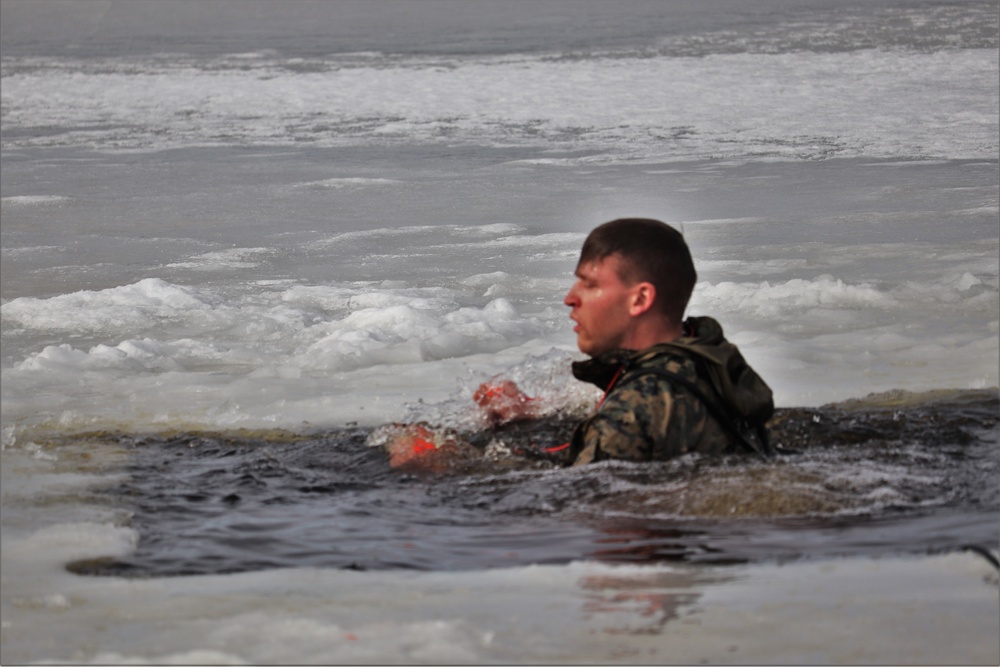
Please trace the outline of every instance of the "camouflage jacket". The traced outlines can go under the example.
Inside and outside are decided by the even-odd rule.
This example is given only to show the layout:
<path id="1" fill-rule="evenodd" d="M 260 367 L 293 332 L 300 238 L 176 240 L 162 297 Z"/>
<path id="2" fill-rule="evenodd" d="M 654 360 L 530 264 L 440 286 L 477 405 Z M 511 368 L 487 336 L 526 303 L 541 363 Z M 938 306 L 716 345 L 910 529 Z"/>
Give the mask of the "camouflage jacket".
<path id="1" fill-rule="evenodd" d="M 731 427 L 736 423 L 761 428 L 774 411 L 771 390 L 746 363 L 736 347 L 724 339 L 721 325 L 710 317 L 687 319 L 683 338 L 639 351 L 617 350 L 573 365 L 574 376 L 608 390 L 596 412 L 577 427 L 571 440 L 570 459 L 574 465 L 609 459 L 637 461 L 662 460 L 693 452 L 720 454 L 741 449 Z M 717 406 L 715 415 L 703 399 L 714 402 Z M 718 408 L 733 419 L 719 419 Z M 664 376 L 663 371 L 679 376 L 680 380 Z M 684 381 L 694 384 L 694 390 L 684 386 Z M 729 421 L 729 429 L 721 421 Z"/>

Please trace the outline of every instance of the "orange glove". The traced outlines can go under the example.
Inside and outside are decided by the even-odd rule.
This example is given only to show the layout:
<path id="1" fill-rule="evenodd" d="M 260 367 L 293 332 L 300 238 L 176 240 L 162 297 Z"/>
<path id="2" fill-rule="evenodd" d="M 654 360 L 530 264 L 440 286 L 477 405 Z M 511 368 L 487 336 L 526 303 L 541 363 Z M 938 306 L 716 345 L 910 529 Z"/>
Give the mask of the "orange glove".
<path id="1" fill-rule="evenodd" d="M 485 411 L 487 419 L 494 425 L 522 419 L 529 419 L 535 416 L 535 406 L 531 403 L 537 399 L 528 396 L 521 391 L 513 381 L 506 379 L 494 379 L 482 384 L 473 395 L 474 401 Z"/>
<path id="2" fill-rule="evenodd" d="M 456 434 L 444 429 L 435 430 L 423 423 L 392 424 L 382 428 L 379 437 L 390 458 L 389 462 L 391 467 L 413 472 L 436 473 L 447 473 L 459 469 L 464 465 L 481 456 L 481 452 L 463 440 Z"/>
<path id="3" fill-rule="evenodd" d="M 399 467 L 437 451 L 439 445 L 435 440 L 434 434 L 425 426 L 421 424 L 398 425 L 398 433 L 391 435 L 386 447 L 390 457 L 390 466 Z"/>

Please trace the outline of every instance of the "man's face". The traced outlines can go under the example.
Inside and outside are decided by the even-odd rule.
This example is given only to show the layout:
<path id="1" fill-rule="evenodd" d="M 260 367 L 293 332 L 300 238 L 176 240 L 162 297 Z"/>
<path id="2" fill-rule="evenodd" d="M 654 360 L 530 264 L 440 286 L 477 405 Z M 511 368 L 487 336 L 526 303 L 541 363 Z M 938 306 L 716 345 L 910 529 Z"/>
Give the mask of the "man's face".
<path id="1" fill-rule="evenodd" d="M 564 299 L 564 303 L 571 308 L 570 318 L 576 322 L 575 330 L 579 349 L 590 356 L 597 356 L 605 352 L 623 347 L 633 325 L 633 319 L 629 311 L 632 287 L 623 282 L 619 276 L 621 261 L 619 255 L 610 255 L 602 260 L 580 263 L 575 273 L 577 279 Z"/>

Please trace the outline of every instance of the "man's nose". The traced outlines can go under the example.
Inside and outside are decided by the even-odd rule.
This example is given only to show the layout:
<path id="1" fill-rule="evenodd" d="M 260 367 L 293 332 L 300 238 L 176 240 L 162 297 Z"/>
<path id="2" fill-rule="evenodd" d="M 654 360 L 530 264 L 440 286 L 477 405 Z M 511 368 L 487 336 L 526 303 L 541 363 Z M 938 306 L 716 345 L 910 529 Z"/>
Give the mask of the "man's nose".
<path id="1" fill-rule="evenodd" d="M 578 299 L 576 293 L 575 287 L 573 285 L 567 293 L 564 299 L 564 304 L 569 307 L 575 307 L 578 303 Z"/>

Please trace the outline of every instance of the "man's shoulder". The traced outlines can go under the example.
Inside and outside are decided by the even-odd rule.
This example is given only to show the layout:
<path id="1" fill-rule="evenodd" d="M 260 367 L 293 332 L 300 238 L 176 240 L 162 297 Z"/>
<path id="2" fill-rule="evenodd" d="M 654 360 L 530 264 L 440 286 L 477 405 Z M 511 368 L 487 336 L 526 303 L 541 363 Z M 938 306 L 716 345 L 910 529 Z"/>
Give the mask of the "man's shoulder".
<path id="1" fill-rule="evenodd" d="M 627 368 L 609 397 L 609 401 L 612 397 L 620 404 L 635 406 L 648 403 L 652 400 L 670 407 L 673 401 L 679 399 L 684 400 L 687 396 L 676 379 L 693 383 L 698 382 L 698 372 L 695 362 L 687 356 L 672 351 L 668 351 L 648 358 L 638 359 Z"/>

